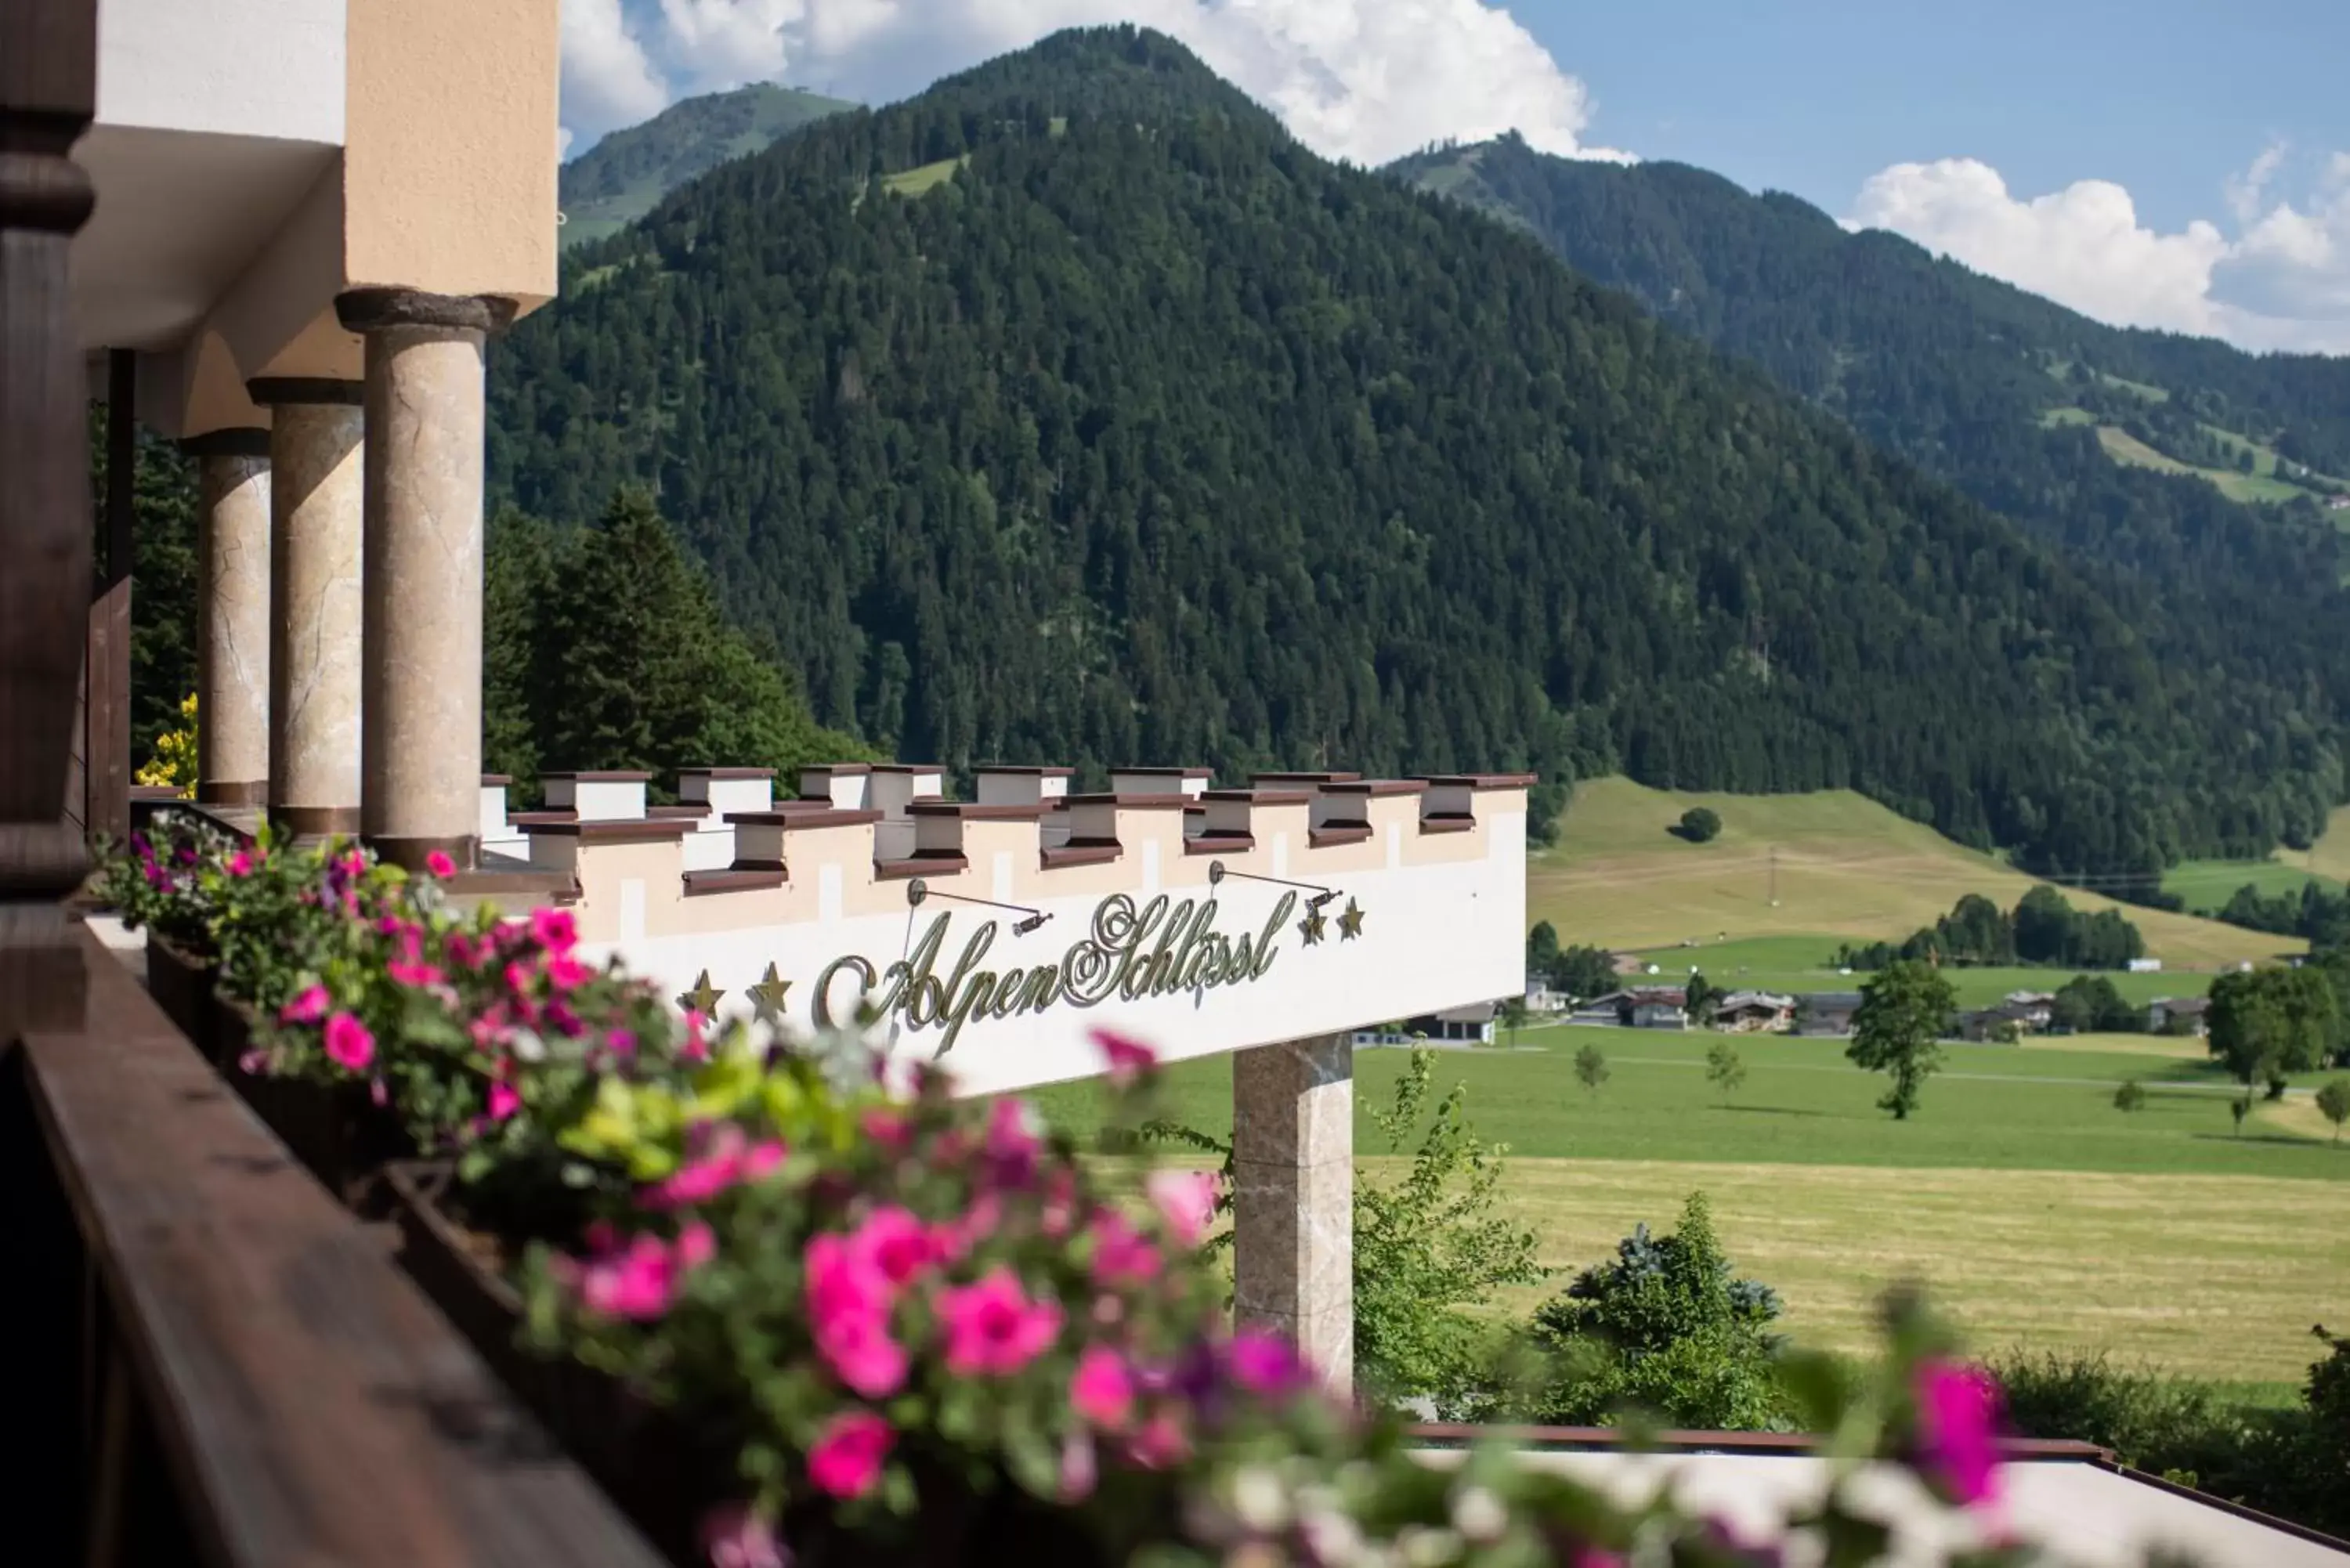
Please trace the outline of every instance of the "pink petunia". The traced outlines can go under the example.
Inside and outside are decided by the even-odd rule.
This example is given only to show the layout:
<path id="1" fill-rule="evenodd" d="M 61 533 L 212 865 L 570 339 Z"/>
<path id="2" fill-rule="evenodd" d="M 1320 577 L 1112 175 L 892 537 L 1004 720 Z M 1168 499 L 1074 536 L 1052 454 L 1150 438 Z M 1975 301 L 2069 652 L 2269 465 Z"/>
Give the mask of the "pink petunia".
<path id="1" fill-rule="evenodd" d="M 1253 1392 L 1276 1395 L 1292 1392 L 1310 1383 L 1311 1374 L 1292 1344 L 1281 1335 L 1258 1329 L 1244 1329 L 1236 1334 L 1226 1352 L 1227 1365 L 1235 1382 Z"/>
<path id="2" fill-rule="evenodd" d="M 648 1206 L 664 1208 L 695 1205 L 710 1201 L 740 1179 L 746 1137 L 735 1125 L 724 1124 L 709 1135 L 701 1151 L 644 1196 Z"/>
<path id="3" fill-rule="evenodd" d="M 324 1052 L 329 1059 L 351 1073 L 364 1072 L 372 1060 L 376 1050 L 374 1037 L 363 1023 L 348 1012 L 337 1012 L 328 1019 L 324 1033 Z"/>
<path id="4" fill-rule="evenodd" d="M 960 1262 L 978 1245 L 993 1236 L 1002 1224 L 1003 1202 L 994 1193 L 984 1193 L 975 1199 L 963 1216 L 934 1228 L 940 1261 L 950 1263 Z"/>
<path id="5" fill-rule="evenodd" d="M 1058 1481 L 1058 1497 L 1063 1502 L 1073 1503 L 1082 1501 L 1093 1492 L 1097 1480 L 1097 1459 L 1091 1433 L 1078 1429 L 1070 1431 L 1064 1439 Z"/>
<path id="6" fill-rule="evenodd" d="M 694 1263 L 683 1257 L 683 1245 L 674 1251 L 656 1236 L 646 1234 L 632 1238 L 623 1248 L 590 1262 L 582 1273 L 580 1286 L 581 1300 L 589 1309 L 607 1315 L 638 1321 L 650 1321 L 663 1315 L 671 1304 L 681 1273 Z"/>
<path id="7" fill-rule="evenodd" d="M 1102 1429 L 1113 1431 L 1123 1429 L 1131 1417 L 1135 1397 L 1134 1381 L 1123 1356 L 1105 1345 L 1089 1345 L 1080 1355 L 1071 1381 L 1071 1406 L 1083 1419 Z"/>
<path id="8" fill-rule="evenodd" d="M 1997 1385 L 1983 1369 L 1931 1358 L 1918 1365 L 1913 1387 L 1918 1410 L 1918 1432 L 1924 1466 L 1954 1501 L 1971 1506 L 1991 1501 L 1996 1493 L 1999 1456 L 1996 1430 L 2001 1401 Z"/>
<path id="9" fill-rule="evenodd" d="M 789 1568 L 790 1559 L 769 1524 L 757 1511 L 740 1504 L 729 1504 L 706 1515 L 701 1529 L 701 1543 L 711 1568 Z"/>
<path id="10" fill-rule="evenodd" d="M 887 1282 L 856 1260 L 845 1238 L 827 1232 L 813 1239 L 806 1249 L 806 1303 L 816 1348 L 845 1386 L 871 1399 L 894 1395 L 907 1376 L 909 1356 L 889 1334 L 889 1307 Z"/>
<path id="11" fill-rule="evenodd" d="M 1114 1086 L 1123 1089 L 1154 1071 L 1158 1061 L 1157 1053 L 1150 1047 L 1122 1033 L 1105 1028 L 1096 1028 L 1091 1033 L 1092 1041 L 1102 1049 L 1108 1064 L 1108 1076 Z"/>
<path id="12" fill-rule="evenodd" d="M 1030 1302 L 1017 1278 L 1006 1268 L 998 1266 L 972 1285 L 939 1291 L 935 1304 L 945 1331 L 944 1364 L 956 1376 L 1008 1376 L 1018 1372 L 1051 1345 L 1059 1334 L 1063 1317 L 1058 1304 L 1049 1301 Z"/>
<path id="13" fill-rule="evenodd" d="M 1171 1411 L 1161 1411 L 1149 1417 L 1126 1445 L 1128 1457 L 1145 1469 L 1160 1469 L 1180 1462 L 1191 1453 L 1191 1443 L 1178 1416 Z"/>
<path id="14" fill-rule="evenodd" d="M 861 1127 L 866 1136 L 894 1152 L 902 1152 L 910 1142 L 911 1130 L 908 1117 L 896 1111 L 878 1107 L 866 1110 L 861 1120 Z"/>
<path id="15" fill-rule="evenodd" d="M 425 863 L 428 873 L 435 878 L 447 879 L 455 876 L 456 867 L 451 857 L 437 848 L 428 852 Z"/>
<path id="16" fill-rule="evenodd" d="M 509 1118 L 522 1108 L 522 1100 L 515 1089 L 504 1082 L 494 1082 L 490 1087 L 487 1098 L 488 1114 L 493 1120 L 501 1122 Z"/>
<path id="17" fill-rule="evenodd" d="M 838 1413 L 827 1423 L 808 1453 L 809 1480 L 818 1490 L 846 1501 L 865 1496 L 879 1478 L 883 1462 L 895 1441 L 895 1431 L 885 1418 L 868 1410 L 850 1410 Z"/>
<path id="18" fill-rule="evenodd" d="M 314 984 L 302 992 L 282 1007 L 279 1013 L 279 1021 L 284 1023 L 314 1023 L 325 1016 L 330 1006 L 329 993 L 323 985 Z"/>
<path id="19" fill-rule="evenodd" d="M 983 1149 L 994 1181 L 1011 1188 L 1024 1188 L 1033 1180 L 1043 1145 L 1035 1128 L 1035 1114 L 1031 1105 L 1014 1096 L 996 1099 L 991 1106 Z"/>
<path id="20" fill-rule="evenodd" d="M 1159 1273 L 1161 1261 L 1157 1246 L 1117 1210 L 1105 1209 L 1097 1213 L 1090 1231 L 1095 1244 L 1090 1273 L 1095 1283 L 1106 1289 L 1146 1282 Z"/>
<path id="21" fill-rule="evenodd" d="M 554 954 L 567 953 L 577 943 L 577 924 L 573 914 L 567 910 L 546 908 L 533 909 L 529 924 L 530 936 L 541 947 Z"/>
<path id="22" fill-rule="evenodd" d="M 442 983 L 445 978 L 444 971 L 434 966 L 424 964 L 394 961 L 386 964 L 386 973 L 396 982 L 407 986 L 420 988 Z"/>
<path id="23" fill-rule="evenodd" d="M 228 875 L 234 877 L 242 877 L 251 875 L 255 861 L 250 852 L 241 849 L 229 857 L 224 867 Z"/>
<path id="24" fill-rule="evenodd" d="M 556 953 L 549 956 L 543 969 L 550 987 L 558 992 L 572 991 L 593 978 L 595 971 L 568 953 Z"/>
<path id="25" fill-rule="evenodd" d="M 1187 1245 L 1195 1244 L 1204 1236 L 1212 1220 L 1222 1179 L 1211 1173 L 1167 1170 L 1153 1171 L 1145 1182 L 1149 1198 L 1178 1239 Z"/>
<path id="26" fill-rule="evenodd" d="M 931 1230 L 909 1210 L 895 1205 L 877 1209 L 847 1240 L 851 1255 L 860 1266 L 870 1269 L 894 1291 L 904 1289 L 928 1270 L 940 1255 L 940 1248 Z"/>

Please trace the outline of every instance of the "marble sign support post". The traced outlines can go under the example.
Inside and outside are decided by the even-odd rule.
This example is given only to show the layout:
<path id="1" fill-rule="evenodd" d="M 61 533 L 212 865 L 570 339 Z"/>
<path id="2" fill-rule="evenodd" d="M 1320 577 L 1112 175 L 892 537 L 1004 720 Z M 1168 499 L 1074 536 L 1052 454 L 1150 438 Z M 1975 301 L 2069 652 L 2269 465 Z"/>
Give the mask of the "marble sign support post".
<path id="1" fill-rule="evenodd" d="M 248 384 L 253 401 L 274 410 L 270 446 L 272 534 L 268 808 L 271 818 L 296 836 L 357 835 L 359 826 L 359 774 L 362 480 L 364 429 L 360 382 L 341 379 L 261 379 Z"/>
<path id="2" fill-rule="evenodd" d="M 363 834 L 385 858 L 416 870 L 437 850 L 466 870 L 477 864 L 480 820 L 486 337 L 510 321 L 513 306 L 502 300 L 375 288 L 348 292 L 336 302 L 341 324 L 364 337 L 367 415 Z"/>
<path id="3" fill-rule="evenodd" d="M 1242 1051 L 1232 1056 L 1236 1321 L 1289 1334 L 1335 1393 L 1351 1395 L 1353 1377 L 1353 1294 L 1352 1253 L 1353 1128 L 1352 1044 L 1348 1036 L 1336 1035 Z"/>
<path id="4" fill-rule="evenodd" d="M 258 808 L 267 805 L 270 752 L 271 533 L 270 431 L 247 428 L 215 431 L 183 441 L 181 447 L 199 462 L 197 680 L 198 800 L 205 804 Z"/>

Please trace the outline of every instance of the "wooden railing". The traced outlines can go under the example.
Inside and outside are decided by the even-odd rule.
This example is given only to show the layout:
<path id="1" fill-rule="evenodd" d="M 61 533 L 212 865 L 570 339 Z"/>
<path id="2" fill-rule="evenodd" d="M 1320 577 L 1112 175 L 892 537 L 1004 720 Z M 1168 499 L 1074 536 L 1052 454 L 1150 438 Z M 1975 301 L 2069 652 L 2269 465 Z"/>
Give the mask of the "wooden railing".
<path id="1" fill-rule="evenodd" d="M 561 1455 L 396 1266 L 388 1233 L 358 1221 L 309 1177 L 159 1011 L 132 976 L 85 932 L 86 1023 L 0 1041 L 0 1237 L 6 1238 L 8 1465 L 0 1561 L 30 1564 L 348 1565 L 351 1568 L 653 1568 L 660 1560 L 594 1486 Z"/>

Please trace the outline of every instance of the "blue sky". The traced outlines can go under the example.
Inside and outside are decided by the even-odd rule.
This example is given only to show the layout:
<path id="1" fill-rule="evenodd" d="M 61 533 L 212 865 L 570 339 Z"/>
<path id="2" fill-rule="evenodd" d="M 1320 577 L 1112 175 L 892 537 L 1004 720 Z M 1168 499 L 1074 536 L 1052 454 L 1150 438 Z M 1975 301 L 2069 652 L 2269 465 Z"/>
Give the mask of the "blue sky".
<path id="1" fill-rule="evenodd" d="M 2220 211 L 2224 183 L 2274 141 L 2311 155 L 2350 147 L 2350 0 L 1976 0 L 1961 5 L 1895 0 L 1665 0 L 1615 9 L 1562 0 L 1521 0 L 1511 10 L 1563 66 L 1586 80 L 1596 101 L 1591 135 L 1607 144 L 1714 169 L 1750 187 L 1785 188 L 1838 213 L 1872 172 L 1898 162 L 1970 156 L 1996 167 L 2017 193 L 2040 194 L 2093 176 L 2126 186 L 2146 220 L 2166 232 Z"/>
<path id="2" fill-rule="evenodd" d="M 875 104 L 910 94 L 941 76 L 1070 26 L 1128 20 L 1175 35 L 1323 153 L 1376 164 L 1447 136 L 1474 140 L 1512 128 L 1557 155 L 1678 160 L 1716 170 L 1749 187 L 1789 189 L 1853 226 L 1883 227 L 2104 320 L 2224 337 L 2247 348 L 2350 354 L 2350 0 L 1663 0 L 1607 9 L 1575 0 L 563 0 L 565 133 L 573 152 L 682 97 L 759 80 L 784 80 Z"/>

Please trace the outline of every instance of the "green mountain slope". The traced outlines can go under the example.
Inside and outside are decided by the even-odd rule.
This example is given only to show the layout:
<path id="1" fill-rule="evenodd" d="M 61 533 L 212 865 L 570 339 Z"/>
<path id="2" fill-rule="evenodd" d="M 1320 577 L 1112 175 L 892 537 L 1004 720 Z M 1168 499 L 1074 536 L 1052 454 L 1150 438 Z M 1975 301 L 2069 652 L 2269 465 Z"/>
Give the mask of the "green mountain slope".
<path id="1" fill-rule="evenodd" d="M 674 192 L 639 226 L 573 257 L 562 302 L 522 323 L 494 360 L 492 472 L 501 493 L 556 519 L 591 516 L 622 480 L 651 484 L 742 619 L 774 635 L 822 721 L 955 767 L 989 760 L 1358 766 L 1374 771 L 1534 765 L 1553 776 L 1620 770 L 1652 785 L 1759 791 L 1852 786 L 1975 845 L 2007 844 L 2059 868 L 2140 867 L 2323 815 L 2334 759 L 2259 670 L 2158 664 L 2095 576 L 1805 405 L 1565 271 L 1534 241 L 1376 174 L 1326 163 L 1164 37 L 1109 29 L 1062 35 L 877 113 L 840 116 Z"/>
<path id="2" fill-rule="evenodd" d="M 639 125 L 611 133 L 559 171 L 559 205 L 564 214 L 563 241 L 567 247 L 604 238 L 648 213 L 669 192 L 723 162 L 761 151 L 779 140 L 826 117 L 856 108 L 853 103 L 762 82 L 738 89 L 682 100 Z"/>

